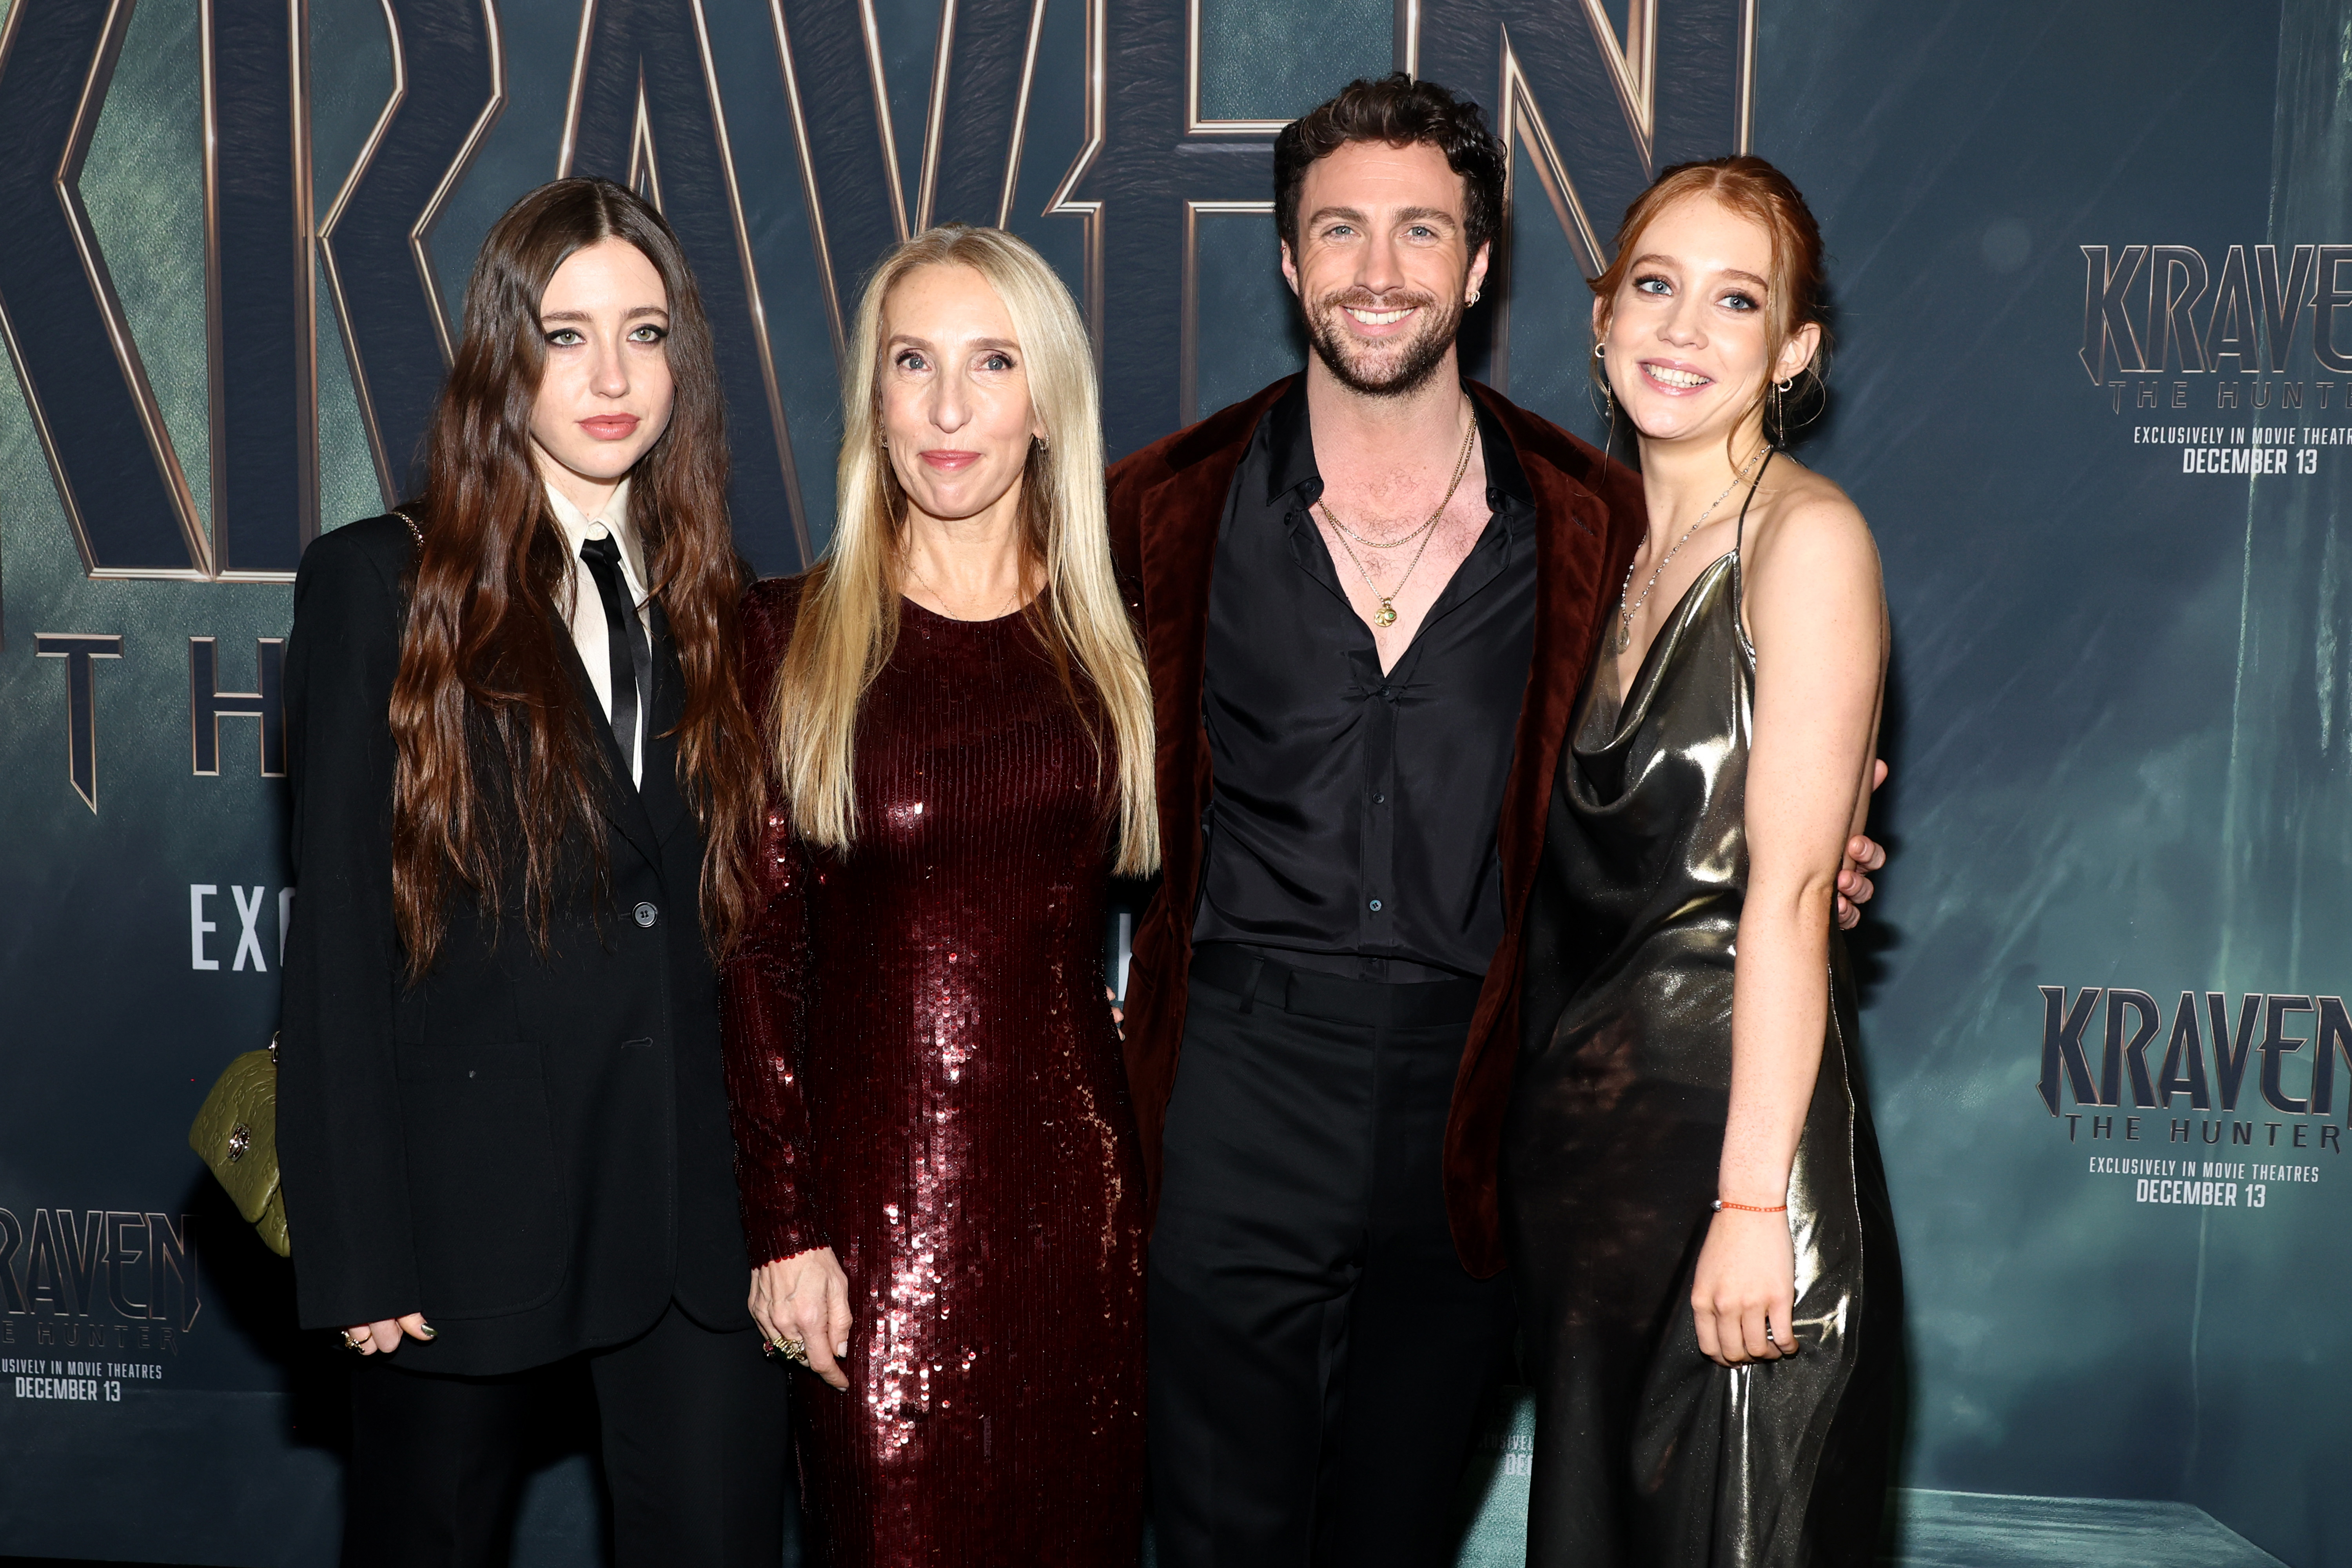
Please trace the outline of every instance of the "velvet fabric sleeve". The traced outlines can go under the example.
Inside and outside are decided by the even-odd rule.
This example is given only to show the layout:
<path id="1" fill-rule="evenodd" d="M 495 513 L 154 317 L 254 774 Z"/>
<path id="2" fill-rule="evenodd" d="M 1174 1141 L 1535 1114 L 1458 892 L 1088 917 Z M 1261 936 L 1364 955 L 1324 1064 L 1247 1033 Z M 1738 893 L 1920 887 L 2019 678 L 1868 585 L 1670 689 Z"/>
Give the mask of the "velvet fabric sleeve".
<path id="1" fill-rule="evenodd" d="M 750 1262 L 753 1268 L 828 1245 L 812 1178 L 809 1119 L 803 1086 L 809 947 L 805 879 L 810 868 L 771 768 L 770 801 L 755 845 L 755 909 L 746 934 L 721 970 L 722 1027 L 727 1085 L 736 1150 L 736 1169 Z M 762 715 L 791 634 L 799 584 L 771 580 L 753 585 L 743 606 L 743 685 L 756 715 Z"/>

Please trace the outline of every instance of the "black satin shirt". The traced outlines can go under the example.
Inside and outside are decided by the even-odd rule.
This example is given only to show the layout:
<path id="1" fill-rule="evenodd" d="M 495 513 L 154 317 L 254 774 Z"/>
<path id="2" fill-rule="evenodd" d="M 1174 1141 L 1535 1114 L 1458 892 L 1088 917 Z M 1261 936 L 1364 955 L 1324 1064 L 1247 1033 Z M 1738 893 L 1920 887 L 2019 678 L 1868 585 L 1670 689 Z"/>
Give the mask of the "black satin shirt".
<path id="1" fill-rule="evenodd" d="M 1532 489 L 1498 425 L 1478 410 L 1491 520 L 1391 671 L 1383 677 L 1371 633 L 1349 605 L 1336 563 L 1309 512 L 1320 491 L 1303 378 L 1265 416 L 1235 475 L 1218 542 L 1209 603 L 1203 711 L 1215 773 L 1194 942 L 1238 942 L 1281 963 L 1368 980 L 1401 982 L 1484 975 L 1505 929 L 1496 828 L 1531 657 L 1537 588 L 1537 542 Z M 1402 561 L 1374 574 L 1389 583 Z"/>

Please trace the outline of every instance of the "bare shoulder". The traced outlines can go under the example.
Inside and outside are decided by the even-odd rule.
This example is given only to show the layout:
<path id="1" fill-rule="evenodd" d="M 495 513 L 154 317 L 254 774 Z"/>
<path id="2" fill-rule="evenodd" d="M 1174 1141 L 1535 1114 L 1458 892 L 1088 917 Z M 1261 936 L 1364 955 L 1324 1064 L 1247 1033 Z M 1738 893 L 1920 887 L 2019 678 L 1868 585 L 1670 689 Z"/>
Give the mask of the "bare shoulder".
<path id="1" fill-rule="evenodd" d="M 1773 462 L 1748 522 L 1744 564 L 1754 585 L 1766 591 L 1774 580 L 1821 584 L 1822 578 L 1867 584 L 1874 592 L 1880 578 L 1879 555 L 1869 526 L 1857 506 L 1834 481 L 1784 457 Z"/>

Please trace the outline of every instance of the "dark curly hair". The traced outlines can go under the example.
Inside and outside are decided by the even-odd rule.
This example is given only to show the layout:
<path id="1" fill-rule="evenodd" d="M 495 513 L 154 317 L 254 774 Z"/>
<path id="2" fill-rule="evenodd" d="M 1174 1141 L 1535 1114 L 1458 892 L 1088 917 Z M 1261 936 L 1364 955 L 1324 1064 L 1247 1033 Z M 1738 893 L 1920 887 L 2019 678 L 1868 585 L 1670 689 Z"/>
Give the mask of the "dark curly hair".
<path id="1" fill-rule="evenodd" d="M 1437 148 L 1466 185 L 1465 228 L 1470 256 L 1496 237 L 1504 209 L 1507 165 L 1503 149 L 1487 126 L 1480 106 L 1445 88 L 1397 72 L 1382 78 L 1356 79 L 1332 99 L 1286 126 L 1276 138 L 1274 155 L 1276 218 L 1280 239 L 1297 255 L 1299 197 L 1307 168 L 1349 143 L 1377 142 L 1398 147 L 1423 142 Z"/>

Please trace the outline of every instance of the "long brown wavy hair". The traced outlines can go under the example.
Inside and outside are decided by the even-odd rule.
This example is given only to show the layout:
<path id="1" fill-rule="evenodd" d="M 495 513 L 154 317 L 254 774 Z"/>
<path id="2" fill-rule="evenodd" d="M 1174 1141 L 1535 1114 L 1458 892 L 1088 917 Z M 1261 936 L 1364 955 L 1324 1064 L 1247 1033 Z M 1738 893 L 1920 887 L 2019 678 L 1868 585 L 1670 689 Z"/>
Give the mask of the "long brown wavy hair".
<path id="1" fill-rule="evenodd" d="M 737 603 L 747 574 L 731 544 L 722 395 L 707 319 L 682 248 L 660 215 L 625 188 L 606 180 L 566 179 L 541 186 L 518 201 L 488 232 L 467 288 L 463 338 L 426 436 L 425 491 L 406 510 L 423 532 L 390 714 L 396 755 L 393 847 L 395 916 L 412 979 L 430 970 L 444 933 L 453 888 L 471 895 L 496 929 L 510 868 L 520 868 L 523 915 L 543 956 L 557 903 L 604 889 L 608 868 L 605 824 L 597 805 L 609 764 L 565 662 L 564 593 L 572 567 L 534 461 L 529 426 L 546 361 L 540 302 L 559 267 L 577 251 L 614 237 L 635 247 L 662 278 L 670 320 L 666 352 L 676 391 L 668 426 L 631 471 L 629 510 L 685 679 L 686 700 L 676 734 L 677 783 L 710 838 L 699 890 L 705 931 L 722 950 L 743 925 L 750 892 L 742 840 L 760 806 L 761 753 L 736 681 Z"/>

